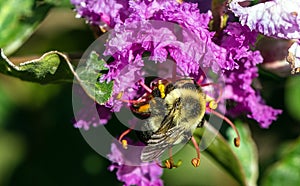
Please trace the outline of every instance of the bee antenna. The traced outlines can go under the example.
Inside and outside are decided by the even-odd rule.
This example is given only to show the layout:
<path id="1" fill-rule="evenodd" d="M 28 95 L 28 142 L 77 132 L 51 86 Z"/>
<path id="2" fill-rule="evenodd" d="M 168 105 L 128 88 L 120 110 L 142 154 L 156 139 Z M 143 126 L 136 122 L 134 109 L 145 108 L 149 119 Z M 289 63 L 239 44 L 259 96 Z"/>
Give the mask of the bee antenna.
<path id="1" fill-rule="evenodd" d="M 228 124 L 233 128 L 237 135 L 236 139 L 235 137 L 234 140 L 234 145 L 237 147 L 241 146 L 240 145 L 240 136 L 238 131 L 234 124 L 225 116 L 216 111 L 215 111 L 212 109 L 208 108 L 209 112 L 211 112 L 213 114 L 226 121 L 227 123 Z"/>

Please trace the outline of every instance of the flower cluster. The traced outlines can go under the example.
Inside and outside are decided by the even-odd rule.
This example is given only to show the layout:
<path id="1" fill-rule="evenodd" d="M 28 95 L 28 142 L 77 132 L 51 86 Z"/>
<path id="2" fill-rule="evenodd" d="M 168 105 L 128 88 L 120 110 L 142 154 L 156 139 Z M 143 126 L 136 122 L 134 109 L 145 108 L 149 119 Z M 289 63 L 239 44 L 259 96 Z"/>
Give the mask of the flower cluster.
<path id="1" fill-rule="evenodd" d="M 243 26 L 238 23 L 229 23 L 227 27 L 224 31 L 224 35 L 221 41 L 221 46 L 227 49 L 227 59 L 232 65 L 227 65 L 227 69 L 224 70 L 225 78 L 225 85 L 226 85 L 224 93 L 225 93 L 224 98 L 227 99 L 231 99 L 238 103 L 235 107 L 228 111 L 233 115 L 237 115 L 239 113 L 247 113 L 247 117 L 254 119 L 259 122 L 261 127 L 266 128 L 277 118 L 275 117 L 283 111 L 275 109 L 264 104 L 264 103 L 258 92 L 253 89 L 251 85 L 254 78 L 258 77 L 258 71 L 257 64 L 262 63 L 263 60 L 262 57 L 258 51 L 251 51 L 250 46 L 254 45 L 257 36 L 257 32 L 251 31 L 247 26 Z"/>
<path id="2" fill-rule="evenodd" d="M 96 25 L 106 24 L 107 26 L 112 27 L 118 22 L 122 22 L 127 16 L 128 12 L 127 14 L 128 4 L 123 0 L 100 0 L 102 1 L 96 0 L 71 0 L 71 4 L 75 5 L 77 14 L 76 17 L 84 17 L 88 23 Z"/>
<path id="3" fill-rule="evenodd" d="M 212 18 L 210 10 L 206 13 L 200 13 L 197 4 L 163 0 L 145 1 L 128 1 L 128 17 L 123 21 L 116 24 L 106 45 L 105 55 L 111 55 L 115 60 L 108 65 L 109 71 L 101 80 L 114 81 L 113 97 L 104 105 L 114 111 L 119 111 L 122 106 L 122 102 L 114 98 L 122 92 L 123 99 L 133 99 L 139 87 L 136 82 L 143 79 L 143 69 L 145 62 L 142 57 L 145 53 L 149 53 L 149 59 L 162 63 L 170 57 L 176 63 L 178 74 L 184 76 L 188 76 L 198 78 L 201 74 L 203 69 L 209 68 L 216 73 L 224 73 L 226 78 L 226 98 L 234 100 L 237 104 L 236 108 L 230 110 L 236 114 L 246 113 L 248 117 L 252 118 L 259 122 L 262 127 L 268 127 L 280 112 L 265 105 L 257 92 L 251 86 L 252 80 L 258 76 L 256 65 L 262 62 L 262 58 L 258 51 L 251 51 L 250 46 L 256 39 L 257 33 L 251 31 L 247 26 L 243 26 L 238 23 L 229 23 L 218 45 L 213 42 L 214 32 L 209 31 L 208 26 L 209 22 Z M 105 11 L 99 8 L 96 12 L 117 12 L 121 9 L 110 7 L 108 3 Z M 269 111 L 271 117 L 267 118 L 262 112 L 257 112 L 250 108 L 259 107 L 261 111 Z M 170 22 L 178 24 L 181 31 L 173 29 Z M 230 6 L 234 10 L 234 1 Z M 253 100 L 261 100 L 258 102 L 253 102 Z"/>
<path id="4" fill-rule="evenodd" d="M 109 160 L 114 163 L 110 167 L 109 165 L 109 170 L 112 171 L 117 170 L 117 172 L 116 172 L 118 180 L 124 182 L 125 186 L 135 185 L 154 186 L 163 186 L 163 181 L 159 178 L 162 174 L 162 168 L 156 165 L 157 164 L 142 163 L 138 166 L 130 165 L 130 163 L 125 161 L 124 154 L 127 154 L 126 153 L 122 147 L 122 146 L 118 144 L 112 143 L 111 148 L 111 154 L 108 155 Z M 140 156 L 135 156 L 138 157 Z"/>

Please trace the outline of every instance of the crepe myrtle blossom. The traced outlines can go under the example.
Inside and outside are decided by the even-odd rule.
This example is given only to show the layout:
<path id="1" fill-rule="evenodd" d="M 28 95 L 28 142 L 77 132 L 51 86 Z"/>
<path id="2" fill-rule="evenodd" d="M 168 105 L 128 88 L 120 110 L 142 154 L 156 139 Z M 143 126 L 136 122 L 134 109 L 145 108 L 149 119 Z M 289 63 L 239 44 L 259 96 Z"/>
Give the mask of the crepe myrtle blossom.
<path id="1" fill-rule="evenodd" d="M 256 40 L 257 33 L 250 30 L 247 26 L 243 26 L 238 23 L 229 23 L 228 28 L 225 30 L 219 46 L 212 41 L 213 33 L 208 30 L 208 23 L 211 18 L 211 12 L 204 13 L 200 14 L 196 4 L 186 3 L 176 3 L 176 1 L 163 1 L 158 5 L 158 0 L 147 4 L 142 1 L 134 1 L 129 3 L 133 13 L 121 26 L 117 24 L 108 42 L 105 54 L 114 56 L 115 61 L 108 65 L 109 73 L 102 78 L 115 81 L 114 95 L 116 96 L 122 90 L 126 97 L 134 97 L 134 91 L 130 91 L 130 95 L 126 95 L 126 87 L 131 87 L 138 88 L 135 82 L 129 80 L 125 81 L 120 79 L 125 77 L 119 73 L 123 67 L 130 66 L 136 66 L 136 73 L 130 73 L 132 76 L 137 75 L 137 77 L 128 79 L 139 79 L 137 74 L 141 74 L 137 67 L 141 68 L 144 64 L 141 58 L 144 52 L 149 52 L 150 58 L 155 61 L 164 62 L 169 56 L 175 61 L 178 68 L 178 73 L 183 76 L 198 77 L 202 68 L 210 67 L 214 73 L 222 72 L 226 75 L 227 91 L 227 99 L 231 99 L 237 102 L 237 106 L 240 104 L 243 109 L 235 109 L 237 114 L 246 113 L 248 117 L 254 119 L 260 123 L 262 127 L 268 127 L 281 111 L 265 106 L 262 100 L 258 98 L 257 106 L 265 109 L 260 109 L 261 111 L 269 109 L 271 114 L 270 118 L 266 117 L 262 112 L 254 112 L 250 105 L 254 106 L 248 96 L 260 96 L 251 86 L 252 80 L 258 76 L 256 65 L 264 61 L 258 51 L 253 51 L 249 48 Z M 158 28 L 150 22 L 144 21 L 147 19 L 162 21 L 175 22 L 191 33 L 182 31 L 181 39 L 179 39 L 177 34 L 168 27 Z M 112 100 L 116 105 L 120 103 L 118 100 Z"/>
<path id="2" fill-rule="evenodd" d="M 229 4 L 231 11 L 237 16 L 238 16 L 242 25 L 247 25 L 251 30 L 255 30 L 267 36 L 272 36 L 287 39 L 300 39 L 300 0 L 271 0 L 263 3 L 259 3 L 253 6 L 249 7 L 242 7 L 239 3 L 247 1 L 245 0 L 232 0 Z"/>
<path id="3" fill-rule="evenodd" d="M 80 18 L 81 17 L 85 18 L 88 23 L 95 25 L 101 25 L 105 24 L 110 27 L 113 28 L 114 25 L 118 22 L 122 22 L 128 15 L 128 1 L 122 0 L 71 0 L 71 2 L 75 7 L 75 9 L 77 13 L 76 17 Z"/>
<path id="4" fill-rule="evenodd" d="M 210 68 L 215 72 L 219 72 L 221 68 L 226 62 L 226 50 L 217 45 L 211 40 L 214 34 L 208 31 L 208 23 L 211 17 L 211 12 L 204 14 L 200 14 L 196 4 L 182 3 L 181 4 L 174 1 L 154 1 L 147 4 L 142 1 L 138 2 L 132 1 L 130 4 L 133 14 L 122 24 L 116 25 L 110 36 L 106 45 L 106 50 L 104 54 L 112 56 L 115 60 L 107 66 L 109 70 L 108 74 L 104 75 L 101 80 L 114 80 L 114 88 L 113 97 L 117 97 L 121 91 L 125 99 L 134 98 L 134 91 L 128 91 L 128 88 L 133 89 L 138 88 L 136 82 L 143 77 L 141 70 L 145 63 L 141 57 L 146 53 L 149 55 L 149 59 L 154 63 L 164 63 L 169 57 L 177 64 L 177 73 L 182 76 L 199 77 L 201 68 Z M 119 108 L 120 101 L 114 99 L 110 101 L 115 108 Z M 146 14 L 144 11 L 147 6 L 150 13 Z M 147 19 L 151 19 L 151 21 L 144 21 Z M 125 72 L 129 76 L 124 76 Z M 169 22 L 175 22 L 175 24 Z"/>
<path id="5" fill-rule="evenodd" d="M 212 17 L 211 11 L 204 13 L 200 13 L 197 4 L 167 0 L 142 1 L 128 1 L 129 11 L 128 17 L 122 22 L 117 22 L 108 39 L 106 45 L 105 55 L 113 57 L 114 61 L 107 64 L 108 72 L 99 81 L 114 81 L 113 94 L 112 98 L 106 103 L 105 107 L 110 109 L 111 112 L 119 111 L 124 103 L 116 98 L 120 97 L 123 99 L 134 99 L 137 95 L 137 91 L 141 89 L 137 82 L 143 80 L 143 68 L 146 62 L 143 58 L 146 54 L 150 60 L 146 63 L 163 63 L 168 59 L 173 60 L 177 66 L 177 74 L 184 76 L 189 76 L 198 79 L 203 73 L 202 69 L 210 69 L 215 73 L 225 73 L 226 89 L 226 98 L 234 100 L 237 104 L 237 108 L 244 108 L 235 110 L 237 114 L 245 113 L 249 117 L 254 119 L 260 123 L 262 127 L 267 127 L 276 117 L 281 111 L 266 107 L 259 95 L 251 86 L 252 80 L 258 76 L 256 65 L 263 61 L 259 51 L 253 51 L 249 48 L 255 42 L 257 34 L 246 26 L 236 23 L 229 23 L 227 28 L 223 32 L 222 36 L 219 41 L 215 44 L 214 32 L 209 31 L 208 24 Z M 258 110 L 263 111 L 267 109 L 271 110 L 270 118 L 266 117 L 263 112 L 256 112 L 251 108 L 255 108 L 253 96 L 257 98 L 257 107 L 264 108 Z M 247 99 L 251 96 L 252 99 Z"/>
<path id="6" fill-rule="evenodd" d="M 130 164 L 125 156 L 126 154 L 131 153 L 129 156 L 134 157 L 140 157 L 137 155 L 141 152 L 134 152 L 126 150 L 118 143 L 112 143 L 111 148 L 111 152 L 108 156 L 109 160 L 113 163 L 107 168 L 111 171 L 117 170 L 116 171 L 117 179 L 122 182 L 123 182 L 125 186 L 137 185 L 146 186 L 162 186 L 163 182 L 160 178 L 163 172 L 162 168 L 158 166 L 154 163 L 155 164 L 145 163 L 140 163 L 140 165 L 136 165 L 136 166 Z"/>
<path id="7" fill-rule="evenodd" d="M 268 128 L 272 121 L 276 119 L 278 114 L 279 114 L 283 111 L 275 109 L 266 105 L 262 99 L 257 91 L 253 89 L 251 85 L 254 78 L 258 78 L 258 71 L 257 64 L 262 63 L 263 59 L 259 52 L 260 51 L 252 51 L 249 47 L 254 45 L 257 36 L 257 32 L 250 30 L 247 26 L 243 26 L 239 23 L 235 22 L 236 23 L 229 23 L 227 27 L 224 31 L 224 35 L 221 41 L 221 46 L 227 49 L 227 61 L 234 61 L 228 64 L 234 64 L 234 66 L 230 66 L 224 71 L 225 77 L 225 85 L 224 98 L 233 100 L 237 103 L 236 106 L 228 111 L 231 115 L 235 116 L 241 113 L 246 113 L 247 117 L 251 118 L 255 120 L 259 123 L 262 128 Z"/>
<path id="8" fill-rule="evenodd" d="M 112 113 L 109 108 L 105 107 L 101 105 L 95 104 L 91 104 L 95 106 L 91 107 L 91 105 L 87 106 L 84 106 L 81 110 L 76 113 L 77 116 L 79 116 L 78 120 L 74 122 L 74 127 L 86 130 L 89 130 L 91 126 L 92 127 L 96 127 L 100 125 L 106 124 L 111 118 L 111 115 Z M 96 107 L 96 113 L 94 110 Z"/>

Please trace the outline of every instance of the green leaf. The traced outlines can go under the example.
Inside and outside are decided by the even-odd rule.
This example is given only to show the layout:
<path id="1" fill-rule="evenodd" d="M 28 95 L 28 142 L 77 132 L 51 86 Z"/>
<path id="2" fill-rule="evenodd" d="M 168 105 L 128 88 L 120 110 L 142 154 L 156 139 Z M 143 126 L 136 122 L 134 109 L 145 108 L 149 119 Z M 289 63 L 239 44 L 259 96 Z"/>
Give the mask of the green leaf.
<path id="1" fill-rule="evenodd" d="M 104 82 L 100 83 L 99 80 L 102 74 L 99 72 L 102 70 L 106 70 L 104 60 L 99 60 L 97 52 L 92 52 L 87 60 L 86 64 L 82 65 L 75 71 L 67 56 L 64 54 L 57 51 L 51 51 L 46 53 L 39 58 L 21 63 L 19 65 L 15 65 L 4 55 L 3 50 L 1 50 L 0 65 L 0 73 L 8 75 L 19 78 L 26 81 L 36 82 L 41 84 L 67 82 L 72 83 L 74 78 L 76 79 L 83 88 L 88 95 L 90 97 L 98 103 L 103 104 L 110 98 L 112 94 L 113 82 Z"/>
<path id="2" fill-rule="evenodd" d="M 53 5 L 41 2 L 37 2 L 33 0 L 0 0 L 0 33 L 1 37 L 0 44 L 0 48 L 3 48 L 7 54 L 11 54 L 23 44 L 35 30 L 39 24 L 46 16 L 48 12 Z"/>
<path id="3" fill-rule="evenodd" d="M 0 66 L 0 73 L 1 73 L 22 79 L 22 80 L 40 83 L 43 84 L 49 83 L 66 82 L 73 82 L 73 68 L 66 55 L 56 51 L 52 51 L 44 54 L 44 55 L 37 59 L 32 60 L 21 63 L 18 66 L 13 64 L 5 55 L 1 49 Z"/>
<path id="4" fill-rule="evenodd" d="M 89 95 L 93 96 L 98 103 L 101 104 L 105 103 L 111 96 L 112 95 L 113 81 L 108 82 L 110 83 L 104 82 L 100 83 L 99 78 L 103 75 L 99 72 L 103 70 L 108 70 L 105 66 L 106 62 L 102 59 L 99 59 L 99 55 L 94 51 L 92 51 L 89 56 L 89 57 L 86 62 L 87 63 L 82 66 L 78 66 L 76 70 L 76 74 L 77 73 L 79 78 L 81 79 L 82 85 Z"/>
<path id="5" fill-rule="evenodd" d="M 258 173 L 259 173 L 258 166 L 258 160 L 257 149 L 255 143 L 251 137 L 251 134 L 249 129 L 245 123 L 244 125 L 241 121 L 237 121 L 236 120 L 235 125 L 241 136 L 240 147 L 236 148 L 233 143 L 229 143 L 232 149 L 238 158 L 241 163 L 243 168 L 243 172 L 245 173 L 246 179 L 247 184 L 245 185 L 252 186 L 257 185 Z M 233 141 L 236 136 L 235 131 L 231 128 L 229 128 L 227 132 L 228 137 L 229 141 Z"/>
<path id="6" fill-rule="evenodd" d="M 206 122 L 203 128 L 196 129 L 196 130 L 193 135 L 196 139 L 197 141 L 201 141 L 201 145 L 208 146 L 203 153 L 203 155 L 208 157 L 215 161 L 217 163 L 230 175 L 241 185 L 247 185 L 245 174 L 243 170 L 242 165 L 240 161 L 227 141 L 222 137 L 217 130 L 213 128 L 210 124 Z M 215 138 L 210 145 L 206 143 L 205 138 L 201 138 L 205 135 L 210 136 L 208 135 L 216 136 Z"/>
<path id="7" fill-rule="evenodd" d="M 300 76 L 291 76 L 287 81 L 285 91 L 285 98 L 286 106 L 288 111 L 291 115 L 293 117 L 299 121 L 300 121 L 300 116 L 299 112 L 300 108 L 300 101 L 299 97 L 300 93 Z"/>
<path id="8" fill-rule="evenodd" d="M 294 142 L 287 145 L 281 150 L 281 154 L 282 158 L 279 161 L 269 168 L 265 175 L 262 178 L 262 185 L 265 186 L 277 186 L 285 185 L 294 186 L 299 185 L 300 181 L 300 155 L 299 157 L 300 151 L 300 138 L 295 141 Z"/>

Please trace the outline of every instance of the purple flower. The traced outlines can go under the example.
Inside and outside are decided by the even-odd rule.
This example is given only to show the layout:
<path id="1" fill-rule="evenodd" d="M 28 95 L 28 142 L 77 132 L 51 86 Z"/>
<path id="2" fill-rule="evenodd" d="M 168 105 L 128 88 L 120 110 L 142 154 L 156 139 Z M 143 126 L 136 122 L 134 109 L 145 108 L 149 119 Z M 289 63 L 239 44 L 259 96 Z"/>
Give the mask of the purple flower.
<path id="1" fill-rule="evenodd" d="M 251 111 L 249 112 L 251 113 L 247 114 L 247 117 L 254 119 L 259 123 L 262 128 L 268 128 L 271 123 L 275 120 L 277 119 L 277 115 L 282 113 L 282 110 L 277 109 L 273 109 L 273 108 L 264 104 L 264 102 L 260 96 L 255 94 L 250 94 L 247 98 L 247 103 L 246 107 Z"/>
<path id="2" fill-rule="evenodd" d="M 91 126 L 92 127 L 97 127 L 97 126 L 106 124 L 111 118 L 112 113 L 109 108 L 106 107 L 102 105 L 96 104 L 93 100 L 88 97 L 81 87 L 77 86 L 73 86 L 73 107 L 75 114 L 75 116 L 74 127 L 86 130 L 89 130 Z"/>
<path id="3" fill-rule="evenodd" d="M 144 73 L 141 69 L 148 63 L 163 63 L 170 57 L 177 65 L 177 73 L 182 76 L 200 77 L 203 69 L 211 69 L 215 72 L 220 71 L 220 64 L 226 63 L 226 50 L 215 44 L 211 39 L 214 33 L 208 32 L 208 24 L 211 17 L 211 12 L 204 14 L 200 14 L 196 4 L 184 3 L 178 3 L 175 1 L 161 1 L 157 0 L 152 2 L 144 1 L 130 1 L 130 6 L 132 13 L 129 17 L 123 24 L 117 24 L 112 32 L 106 45 L 105 55 L 111 55 L 115 60 L 107 66 L 109 70 L 108 74 L 103 77 L 102 80 L 114 80 L 114 88 L 113 97 L 115 97 L 122 92 L 124 99 L 132 99 L 135 95 L 136 90 L 140 87 L 135 83 L 143 78 Z M 112 109 L 116 112 L 121 107 L 121 102 L 113 98 L 109 103 L 107 106 L 114 106 L 118 109 Z M 146 61 L 141 57 L 145 54 L 148 54 L 150 59 Z M 158 74 L 160 73 L 158 68 Z"/>
<path id="4" fill-rule="evenodd" d="M 224 35 L 221 42 L 221 46 L 222 46 L 228 50 L 227 57 L 228 64 L 235 64 L 231 66 L 224 67 L 225 81 L 224 99 L 229 99 L 233 100 L 238 104 L 233 108 L 228 111 L 232 115 L 237 115 L 242 113 L 246 113 L 247 117 L 251 118 L 255 120 L 259 123 L 261 127 L 266 128 L 271 124 L 273 120 L 276 120 L 278 114 L 279 114 L 283 111 L 274 109 L 264 104 L 263 100 L 257 92 L 253 89 L 251 85 L 254 78 L 258 77 L 258 73 L 257 64 L 262 63 L 263 59 L 259 52 L 250 50 L 250 46 L 253 45 L 256 39 L 257 33 L 250 30 L 247 26 L 243 26 L 238 23 L 229 23 L 227 27 L 224 31 Z"/>
<path id="5" fill-rule="evenodd" d="M 74 123 L 74 127 L 77 128 L 82 128 L 85 130 L 89 130 L 90 127 L 96 127 L 99 125 L 103 125 L 107 123 L 111 118 L 111 113 L 109 109 L 103 106 L 99 105 L 92 104 L 87 107 L 84 107 L 77 113 L 76 114 L 78 118 L 75 118 L 78 120 Z"/>
<path id="6" fill-rule="evenodd" d="M 124 0 L 71 0 L 71 3 L 74 4 L 77 12 L 77 17 L 84 17 L 88 23 L 98 25 L 105 24 L 111 27 L 112 27 L 116 24 L 115 23 L 119 22 L 127 18 L 128 11 L 127 10 L 128 6 L 128 2 Z"/>
<path id="7" fill-rule="evenodd" d="M 229 4 L 230 9 L 232 10 L 235 15 L 239 17 L 242 25 L 247 25 L 251 30 L 255 30 L 268 36 L 273 36 L 281 38 L 290 39 L 295 39 L 300 38 L 300 0 L 272 0 L 249 7 L 243 7 L 238 3 L 246 1 L 244 0 L 232 0 Z"/>
<path id="8" fill-rule="evenodd" d="M 130 165 L 130 164 L 124 155 L 130 153 L 132 153 L 128 156 L 138 156 L 140 152 L 139 153 L 130 151 L 129 153 L 127 149 L 127 151 L 123 149 L 121 145 L 118 145 L 114 143 L 112 143 L 111 148 L 111 154 L 108 155 L 109 160 L 113 162 L 114 163 L 108 167 L 109 171 L 117 170 L 116 174 L 118 180 L 124 182 L 125 186 L 135 185 L 146 186 L 162 186 L 163 182 L 160 178 L 163 172 L 162 168 L 155 164 L 143 163 L 137 166 Z"/>
<path id="9" fill-rule="evenodd" d="M 130 100 L 137 98 L 137 93 L 141 88 L 137 82 L 143 80 L 147 73 L 144 69 L 149 65 L 154 64 L 164 63 L 168 60 L 172 60 L 177 66 L 177 75 L 194 77 L 196 79 L 208 70 L 218 74 L 224 73 L 226 86 L 225 98 L 234 100 L 237 104 L 237 109 L 233 108 L 237 113 L 234 114 L 246 113 L 248 117 L 252 118 L 261 123 L 261 126 L 266 127 L 275 119 L 279 111 L 273 110 L 273 114 L 263 120 L 261 118 L 261 112 L 256 112 L 250 106 L 253 99 L 262 100 L 251 85 L 254 78 L 258 77 L 257 69 L 256 65 L 264 61 L 258 51 L 252 51 L 251 47 L 256 40 L 257 32 L 253 31 L 246 26 L 236 23 L 228 23 L 227 27 L 220 36 L 219 45 L 215 43 L 214 32 L 209 32 L 208 25 L 212 17 L 211 11 L 204 13 L 200 13 L 197 4 L 164 0 L 158 0 L 150 1 L 143 0 L 139 1 L 128 1 L 127 18 L 121 21 L 116 21 L 121 19 L 116 16 L 114 30 L 112 30 L 106 44 L 106 48 L 104 55 L 113 57 L 114 61 L 107 64 L 108 73 L 101 78 L 101 81 L 114 81 L 113 95 L 105 105 L 112 112 L 120 110 L 124 103 L 119 99 Z M 257 106 L 261 108 L 265 104 L 261 100 Z M 160 69 L 155 69 L 158 74 L 162 74 Z M 73 2 L 78 5 L 78 0 Z M 106 6 L 110 8 L 110 2 Z M 118 15 L 120 11 L 115 9 Z M 270 107 L 263 107 L 270 109 Z"/>

